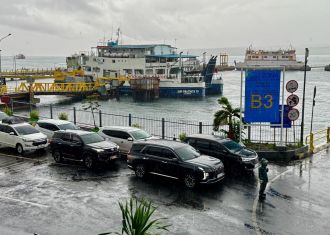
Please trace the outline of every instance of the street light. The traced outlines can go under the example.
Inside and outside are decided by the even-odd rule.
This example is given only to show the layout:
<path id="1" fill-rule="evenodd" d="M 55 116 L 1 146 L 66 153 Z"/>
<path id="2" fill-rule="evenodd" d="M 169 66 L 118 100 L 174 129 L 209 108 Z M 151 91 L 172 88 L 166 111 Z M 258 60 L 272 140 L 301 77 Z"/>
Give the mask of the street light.
<path id="1" fill-rule="evenodd" d="M 0 42 L 6 38 L 12 35 L 10 32 L 9 34 L 1 38 L 0 37 Z M 1 76 L 1 70 L 2 72 L 1 67 L 1 49 L 0 52 L 0 78 Z"/>
<path id="2" fill-rule="evenodd" d="M 302 110 L 302 115 L 301 126 L 301 130 L 300 143 L 303 144 L 304 134 L 304 119 L 305 103 L 305 96 L 306 82 L 306 78 L 307 64 L 309 53 L 309 49 L 307 48 L 305 48 L 305 56 L 304 73 L 304 78 L 303 89 L 303 93 Z"/>

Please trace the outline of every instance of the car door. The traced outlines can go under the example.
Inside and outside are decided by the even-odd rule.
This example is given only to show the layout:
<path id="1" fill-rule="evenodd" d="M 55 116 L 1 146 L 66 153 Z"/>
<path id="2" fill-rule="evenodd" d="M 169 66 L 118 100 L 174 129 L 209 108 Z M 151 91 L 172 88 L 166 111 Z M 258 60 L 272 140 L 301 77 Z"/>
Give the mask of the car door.
<path id="1" fill-rule="evenodd" d="M 214 141 L 211 141 L 210 144 L 210 148 L 209 148 L 210 153 L 209 155 L 219 159 L 225 164 L 226 163 L 228 159 L 227 156 L 227 152 L 223 146 L 219 143 Z"/>
<path id="2" fill-rule="evenodd" d="M 82 154 L 83 156 L 83 143 L 79 136 L 78 136 L 75 134 L 71 134 L 70 145 L 69 151 L 72 158 L 79 160 L 83 159 Z"/>
<path id="3" fill-rule="evenodd" d="M 132 141 L 129 141 L 128 138 L 131 137 L 127 132 L 119 130 L 115 130 L 105 129 L 101 132 L 106 135 L 109 140 L 115 143 L 119 146 L 119 151 L 121 152 L 128 153 L 132 146 Z"/>
<path id="4" fill-rule="evenodd" d="M 61 136 L 61 141 L 58 143 L 60 150 L 64 157 L 69 158 L 74 158 L 70 155 L 72 155 L 71 146 L 71 134 L 69 133 L 63 133 Z"/>
<path id="5" fill-rule="evenodd" d="M 147 168 L 150 173 L 154 173 L 161 174 L 163 173 L 161 169 L 162 160 L 163 160 L 160 156 L 162 153 L 162 149 L 156 146 L 147 146 L 143 149 L 142 154 L 144 155 L 143 159 L 145 164 L 146 164 Z"/>
<path id="6" fill-rule="evenodd" d="M 198 150 L 203 154 L 209 155 L 213 153 L 210 150 L 210 141 L 208 140 L 200 139 L 196 139 L 195 144 L 196 145 L 192 147 L 194 147 Z"/>
<path id="7" fill-rule="evenodd" d="M 169 149 L 165 148 L 162 148 L 162 150 L 160 158 L 161 162 L 160 163 L 160 170 L 163 174 L 173 178 L 179 178 L 182 170 L 180 163 L 177 157 L 173 151 Z"/>
<path id="8" fill-rule="evenodd" d="M 5 127 L 6 139 L 7 145 L 11 147 L 16 147 L 16 143 L 18 142 L 18 138 L 19 138 L 16 132 L 12 127 L 8 126 Z"/>

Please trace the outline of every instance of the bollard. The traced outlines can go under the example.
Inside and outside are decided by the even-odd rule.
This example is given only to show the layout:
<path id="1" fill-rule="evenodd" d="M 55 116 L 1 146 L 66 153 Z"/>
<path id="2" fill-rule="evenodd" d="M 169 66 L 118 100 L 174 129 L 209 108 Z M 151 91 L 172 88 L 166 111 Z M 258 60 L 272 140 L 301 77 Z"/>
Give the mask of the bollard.
<path id="1" fill-rule="evenodd" d="M 76 107 L 73 107 L 73 111 L 74 123 L 76 126 Z"/>
<path id="2" fill-rule="evenodd" d="M 165 139 L 165 119 L 163 118 L 161 119 L 162 125 L 162 139 Z"/>
<path id="3" fill-rule="evenodd" d="M 102 127 L 102 113 L 100 109 L 99 112 L 99 127 Z"/>
<path id="4" fill-rule="evenodd" d="M 312 133 L 310 133 L 310 151 L 313 152 L 314 152 L 314 134 Z"/>
<path id="5" fill-rule="evenodd" d="M 199 134 L 202 134 L 202 122 L 199 122 Z"/>
<path id="6" fill-rule="evenodd" d="M 327 143 L 330 143 L 330 127 L 328 127 L 327 130 Z"/>
<path id="7" fill-rule="evenodd" d="M 129 112 L 128 121 L 129 122 L 128 125 L 131 126 L 132 124 L 132 116 Z"/>

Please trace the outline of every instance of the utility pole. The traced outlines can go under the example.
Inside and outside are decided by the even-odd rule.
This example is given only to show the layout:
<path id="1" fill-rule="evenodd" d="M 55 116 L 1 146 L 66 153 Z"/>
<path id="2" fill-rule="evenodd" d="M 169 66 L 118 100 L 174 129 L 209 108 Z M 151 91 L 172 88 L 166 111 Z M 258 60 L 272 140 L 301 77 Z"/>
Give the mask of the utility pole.
<path id="1" fill-rule="evenodd" d="M 304 120 L 305 104 L 305 98 L 306 82 L 306 78 L 307 64 L 309 53 L 309 49 L 307 48 L 305 48 L 305 56 L 304 73 L 304 77 L 303 90 L 303 94 L 302 109 L 302 113 L 301 128 L 301 132 L 300 141 L 301 145 L 303 144 L 304 134 Z"/>

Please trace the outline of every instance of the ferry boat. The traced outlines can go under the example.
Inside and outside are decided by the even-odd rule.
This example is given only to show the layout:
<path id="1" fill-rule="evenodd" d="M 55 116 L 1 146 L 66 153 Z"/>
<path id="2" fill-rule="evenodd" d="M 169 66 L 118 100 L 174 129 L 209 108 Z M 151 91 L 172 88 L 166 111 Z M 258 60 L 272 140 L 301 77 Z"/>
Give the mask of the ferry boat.
<path id="1" fill-rule="evenodd" d="M 237 70 L 238 70 L 250 67 L 260 67 L 264 66 L 271 67 L 284 66 L 286 71 L 304 71 L 304 63 L 296 60 L 296 50 L 291 47 L 287 50 L 280 49 L 276 51 L 254 50 L 251 46 L 246 50 L 244 62 L 239 62 L 234 64 Z M 307 71 L 312 69 L 307 65 Z"/>
<path id="2" fill-rule="evenodd" d="M 222 95 L 223 89 L 223 85 L 222 78 L 213 74 L 215 67 L 216 57 L 212 57 L 204 69 L 200 70 L 200 63 L 196 56 L 187 54 L 183 54 L 183 52 L 177 53 L 175 47 L 165 44 L 130 45 L 119 45 L 119 38 L 115 41 L 109 41 L 93 48 L 90 53 L 81 53 L 68 57 L 66 59 L 68 68 L 76 69 L 80 67 L 84 70 L 85 74 L 93 76 L 97 78 L 106 77 L 114 77 L 125 76 L 129 77 L 150 76 L 156 76 L 160 78 L 160 82 L 159 86 L 160 92 L 160 97 L 202 97 L 206 95 L 213 94 Z M 130 89 L 129 82 L 125 82 L 120 89 L 120 93 L 130 93 Z M 198 70 L 201 72 L 197 75 L 191 75 L 189 72 Z"/>

